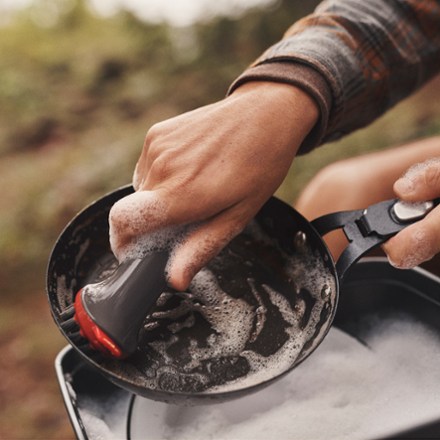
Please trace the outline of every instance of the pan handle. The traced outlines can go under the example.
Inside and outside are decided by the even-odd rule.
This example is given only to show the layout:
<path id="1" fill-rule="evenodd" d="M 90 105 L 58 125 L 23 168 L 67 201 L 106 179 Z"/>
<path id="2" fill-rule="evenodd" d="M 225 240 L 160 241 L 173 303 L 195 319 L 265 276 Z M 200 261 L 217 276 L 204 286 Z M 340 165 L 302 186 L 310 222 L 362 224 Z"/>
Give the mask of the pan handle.
<path id="1" fill-rule="evenodd" d="M 409 203 L 396 199 L 387 200 L 370 206 L 362 210 L 344 211 L 328 214 L 320 217 L 311 222 L 316 231 L 322 236 L 333 230 L 342 228 L 349 242 L 347 246 L 336 263 L 336 267 L 339 278 L 342 281 L 350 267 L 371 249 L 383 243 L 409 225 L 414 223 L 423 218 L 440 203 L 440 198 L 431 201 L 416 203 Z"/>

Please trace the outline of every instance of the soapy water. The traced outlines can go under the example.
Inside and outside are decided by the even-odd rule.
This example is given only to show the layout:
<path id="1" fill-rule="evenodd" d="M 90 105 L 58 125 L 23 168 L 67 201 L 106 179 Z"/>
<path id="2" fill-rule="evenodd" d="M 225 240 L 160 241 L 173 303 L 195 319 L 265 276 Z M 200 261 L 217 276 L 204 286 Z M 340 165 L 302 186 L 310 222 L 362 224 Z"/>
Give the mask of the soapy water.
<path id="1" fill-rule="evenodd" d="M 91 440 L 120 440 L 126 438 L 126 420 L 128 412 L 128 397 L 120 393 L 116 393 L 110 398 L 92 399 L 94 398 L 78 396 L 77 405 L 81 421 L 87 430 L 87 437 Z"/>
<path id="2" fill-rule="evenodd" d="M 306 240 L 289 256 L 264 233 L 256 223 L 252 223 L 244 232 L 237 237 L 205 268 L 196 275 L 187 292 L 175 293 L 163 292 L 154 309 L 146 319 L 140 335 L 139 350 L 125 362 L 103 359 L 100 363 L 109 370 L 120 372 L 138 385 L 153 390 L 181 393 L 220 393 L 239 390 L 265 382 L 287 371 L 315 348 L 327 329 L 326 324 L 334 310 L 335 284 L 333 276 Z M 171 243 L 167 238 L 161 241 L 153 240 L 155 248 L 150 244 L 150 249 L 157 249 L 157 243 Z M 145 249 L 145 240 L 140 248 Z"/>
<path id="3" fill-rule="evenodd" d="M 146 253 L 176 245 L 180 239 L 184 236 L 185 226 L 179 226 L 163 228 L 160 223 L 166 212 L 167 208 L 163 200 L 158 198 L 156 192 L 150 191 L 137 191 L 118 200 L 112 207 L 109 214 L 109 237 L 111 249 L 119 262 L 132 258 L 141 258 Z M 145 219 L 149 219 L 147 223 Z"/>
<path id="4" fill-rule="evenodd" d="M 385 437 L 438 419 L 440 414 L 439 398 L 440 394 L 440 338 L 431 329 L 407 316 L 390 316 L 386 320 L 370 317 L 364 324 L 369 330 L 362 335 L 367 346 L 334 326 L 313 356 L 279 381 L 258 392 L 233 401 L 206 406 L 186 407 L 156 402 L 136 395 L 129 422 L 131 439 L 154 440 L 253 440 L 272 438 L 279 440 L 362 440 Z M 119 398 L 98 404 L 90 399 L 78 399 L 80 416 L 90 439 L 123 440 L 127 424 L 127 400 Z"/>
<path id="5" fill-rule="evenodd" d="M 357 440 L 378 438 L 438 419 L 440 412 L 440 368 L 440 338 L 426 327 L 406 317 L 394 317 L 384 321 L 377 321 L 372 331 L 364 337 L 369 347 L 336 328 L 332 328 L 321 345 L 311 357 L 279 381 L 257 393 L 229 402 L 201 407 L 184 407 L 155 402 L 136 395 L 133 407 L 130 427 L 132 439 L 177 440 L 232 440 L 254 440 L 272 438 L 283 440 Z"/>

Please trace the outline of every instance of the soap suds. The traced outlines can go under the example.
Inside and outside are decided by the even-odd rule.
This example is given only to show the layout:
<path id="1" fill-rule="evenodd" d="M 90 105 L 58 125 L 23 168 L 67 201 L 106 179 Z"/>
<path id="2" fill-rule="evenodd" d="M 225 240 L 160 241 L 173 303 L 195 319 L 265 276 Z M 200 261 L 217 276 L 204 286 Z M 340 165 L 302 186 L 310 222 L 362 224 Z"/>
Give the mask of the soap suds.
<path id="1" fill-rule="evenodd" d="M 372 333 L 365 337 L 369 348 L 336 328 L 332 328 L 323 343 L 309 359 L 279 381 L 259 392 L 234 401 L 209 406 L 184 408 L 160 403 L 137 397 L 133 408 L 131 430 L 133 440 L 145 438 L 146 426 L 155 433 L 155 440 L 199 440 L 254 440 L 272 438 L 283 440 L 356 440 L 378 438 L 438 419 L 440 412 L 440 349 L 440 338 L 420 323 L 401 318 L 388 320 L 376 325 Z"/>
<path id="2" fill-rule="evenodd" d="M 141 258 L 147 254 L 158 250 L 171 249 L 182 239 L 182 234 L 185 228 L 180 226 L 164 228 L 161 227 L 161 223 L 167 211 L 167 206 L 158 198 L 156 193 L 149 191 L 137 191 L 121 199 L 113 205 L 110 211 L 109 218 L 109 235 L 111 248 L 118 261 L 122 262 L 128 259 Z"/>
<path id="3" fill-rule="evenodd" d="M 404 269 L 409 269 L 415 267 L 425 261 L 429 260 L 436 254 L 435 243 L 430 237 L 429 231 L 427 229 L 421 222 L 420 224 L 415 224 L 409 227 L 401 233 L 406 235 L 408 240 L 410 240 L 410 246 L 411 252 L 401 255 L 400 260 L 394 261 L 395 256 L 388 250 L 388 259 L 391 265 L 397 268 Z M 393 240 L 397 239 L 393 237 L 390 241 L 391 244 Z"/>
<path id="4" fill-rule="evenodd" d="M 77 406 L 82 423 L 86 429 L 87 437 L 92 440 L 120 440 L 126 438 L 126 423 L 128 412 L 128 399 L 121 393 L 115 393 L 111 398 L 101 399 L 95 399 L 91 397 L 80 397 L 77 403 Z"/>
<path id="5" fill-rule="evenodd" d="M 401 178 L 396 181 L 395 186 L 396 191 L 405 195 L 410 195 L 413 193 L 419 193 L 425 186 L 425 193 L 427 188 L 431 192 L 438 189 L 439 181 L 439 177 L 440 157 L 436 157 L 428 159 L 424 162 L 415 164 L 406 171 Z"/>
<path id="6" fill-rule="evenodd" d="M 333 275 L 316 252 L 304 241 L 298 251 L 288 255 L 255 224 L 251 224 L 202 270 L 194 278 L 187 292 L 162 294 L 152 312 L 146 319 L 140 339 L 140 349 L 130 361 L 138 372 L 134 376 L 138 385 L 149 389 L 180 393 L 219 393 L 239 390 L 266 382 L 285 372 L 311 352 L 321 340 L 334 309 L 336 289 Z M 103 364 L 114 370 L 132 367 L 103 359 Z M 330 293 L 323 296 L 321 292 L 325 288 Z"/>
<path id="7" fill-rule="evenodd" d="M 421 163 L 417 163 L 409 168 L 401 178 L 406 179 L 413 182 L 420 177 L 422 173 L 426 172 L 429 168 L 434 167 L 438 167 L 440 164 L 440 157 L 435 157 L 427 160 Z"/>

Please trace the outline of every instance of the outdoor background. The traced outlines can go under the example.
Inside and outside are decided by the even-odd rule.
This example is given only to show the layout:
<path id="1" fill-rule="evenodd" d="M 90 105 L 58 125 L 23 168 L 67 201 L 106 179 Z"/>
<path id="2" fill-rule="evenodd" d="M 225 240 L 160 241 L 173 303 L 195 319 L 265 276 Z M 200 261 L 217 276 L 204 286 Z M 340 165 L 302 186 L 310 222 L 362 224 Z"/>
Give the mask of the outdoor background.
<path id="1" fill-rule="evenodd" d="M 40 0 L 35 3 L 0 0 L 0 435 L 1 439 L 74 438 L 55 378 L 53 364 L 55 356 L 65 344 L 51 318 L 45 294 L 45 269 L 50 251 L 59 233 L 72 216 L 92 200 L 121 185 L 129 182 L 148 127 L 158 121 L 223 97 L 231 81 L 270 44 L 276 42 L 291 23 L 314 8 L 316 1 L 228 1 L 223 9 L 225 15 L 208 8 L 198 10 L 198 15 L 173 14 L 161 22 L 161 15 L 137 2 L 136 13 L 101 7 L 107 3 L 94 0 L 94 9 L 84 0 Z M 440 133 L 440 83 L 437 79 L 411 98 L 402 103 L 370 127 L 296 161 L 278 194 L 286 200 L 293 201 L 301 188 L 324 165 L 340 158 L 380 149 L 416 138 Z M 11 5 L 22 4 L 22 9 L 10 10 Z M 148 22 L 148 10 L 153 21 Z"/>

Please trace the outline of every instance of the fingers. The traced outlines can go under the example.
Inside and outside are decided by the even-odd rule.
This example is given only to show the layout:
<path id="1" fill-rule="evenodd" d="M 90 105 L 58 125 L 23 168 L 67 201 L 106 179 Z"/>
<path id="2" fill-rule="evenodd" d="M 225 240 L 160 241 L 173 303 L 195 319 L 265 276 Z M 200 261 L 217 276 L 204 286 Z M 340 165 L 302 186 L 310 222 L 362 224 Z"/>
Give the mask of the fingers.
<path id="1" fill-rule="evenodd" d="M 394 189 L 397 195 L 404 200 L 409 201 L 423 201 L 433 199 L 439 197 L 440 193 L 440 157 L 435 157 L 412 167 L 399 179 L 394 183 Z"/>
<path id="2" fill-rule="evenodd" d="M 206 203 L 196 203 L 190 194 L 171 195 L 164 191 L 138 191 L 125 197 L 114 204 L 109 213 L 110 237 L 111 248 L 117 259 L 122 262 L 128 255 L 137 254 L 136 247 L 145 245 L 143 237 L 150 236 L 149 241 L 160 240 L 163 246 L 162 231 L 166 233 L 167 239 L 170 243 L 180 241 L 183 231 L 188 230 L 188 225 L 196 224 L 198 228 L 190 230 L 182 246 L 176 250 L 173 260 L 178 261 L 169 269 L 170 283 L 174 286 L 187 286 L 195 273 L 224 247 L 234 236 L 240 232 L 264 201 L 264 197 L 257 200 L 252 199 L 246 203 L 239 202 L 229 207 L 221 208 L 219 204 L 213 205 L 211 210 L 207 210 Z"/>
<path id="3" fill-rule="evenodd" d="M 167 267 L 167 271 L 168 283 L 177 290 L 183 291 L 187 288 L 195 274 L 222 250 L 234 237 L 240 233 L 247 223 L 244 218 L 237 217 L 236 209 L 233 208 L 216 216 L 212 219 L 204 223 L 189 233 L 184 242 L 175 248 Z"/>
<path id="4" fill-rule="evenodd" d="M 412 268 L 434 257 L 440 250 L 440 207 L 437 207 L 424 219 L 406 228 L 383 245 L 385 251 L 391 264 L 396 267 L 402 269 L 407 269 Z"/>
<path id="5" fill-rule="evenodd" d="M 182 291 L 186 289 L 195 274 L 225 247 L 232 238 L 239 234 L 252 216 L 253 212 L 246 215 L 243 209 L 238 206 L 234 206 L 199 224 L 189 231 L 181 244 L 177 244 L 173 250 L 167 269 L 168 284 L 177 290 Z M 110 231 L 110 242 L 113 252 L 119 261 L 123 261 L 126 255 L 134 254 L 132 247 L 139 243 L 144 246 L 146 244 L 139 238 L 153 232 L 150 236 L 150 240 L 161 239 L 153 233 L 169 227 L 169 209 L 160 193 L 153 191 L 138 191 L 118 201 L 112 208 L 109 215 Z M 169 242 L 179 243 L 182 228 L 176 228 L 174 236 L 167 230 Z"/>
<path id="6" fill-rule="evenodd" d="M 261 204 L 257 202 L 251 205 L 256 209 L 245 209 L 239 204 L 231 207 L 189 229 L 187 227 L 183 240 L 181 224 L 183 216 L 175 217 L 179 226 L 170 231 L 170 221 L 172 209 L 166 204 L 165 199 L 158 191 L 138 191 L 118 201 L 112 208 L 109 215 L 110 231 L 110 242 L 113 253 L 120 262 L 126 258 L 138 254 L 136 247 L 148 245 L 154 249 L 154 245 L 149 242 L 156 240 L 162 240 L 158 243 L 159 247 L 165 246 L 171 248 L 172 252 L 166 271 L 169 285 L 178 291 L 185 291 L 195 274 L 223 249 L 246 225 Z M 166 243 L 163 239 L 163 231 L 166 232 Z M 148 237 L 148 244 L 142 237 Z"/>
<path id="7" fill-rule="evenodd" d="M 440 207 L 437 207 L 424 219 L 406 228 L 382 246 L 385 251 L 391 264 L 396 267 L 404 269 L 411 268 L 431 259 L 440 251 Z M 440 157 L 435 157 L 424 162 L 413 166 L 399 179 L 394 183 L 394 189 L 399 198 L 411 202 L 431 200 L 440 196 Z"/>

